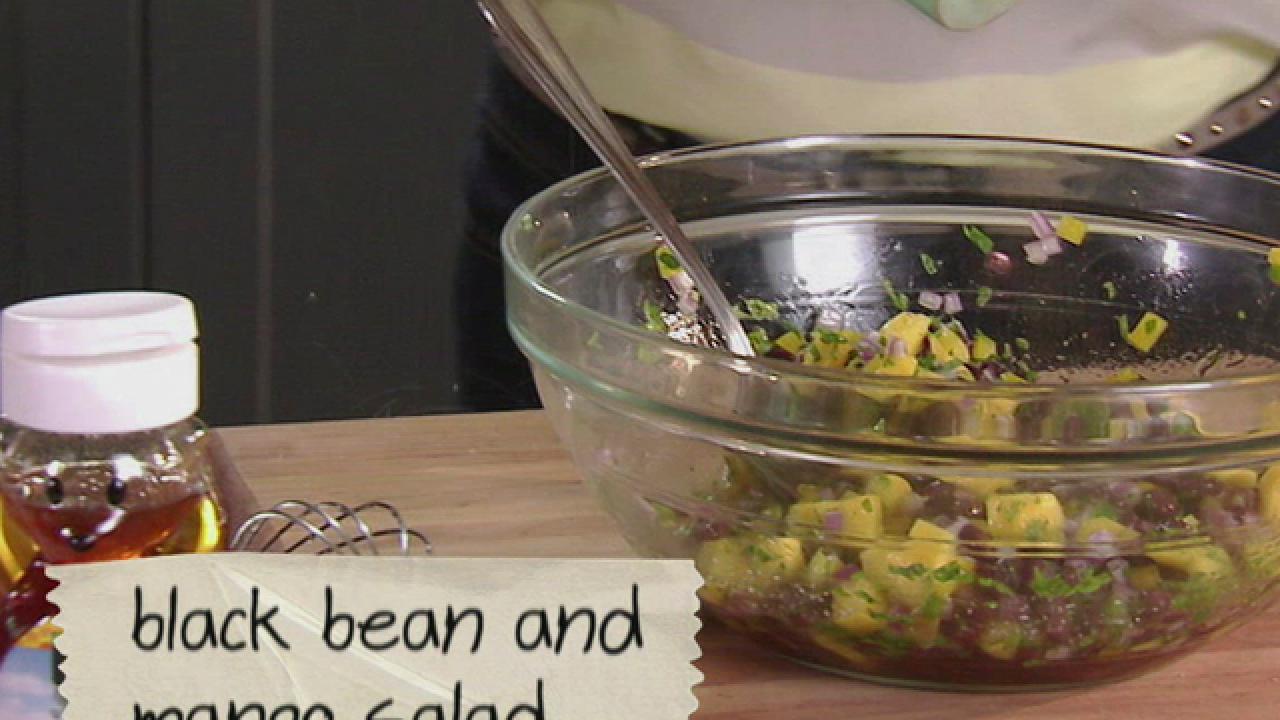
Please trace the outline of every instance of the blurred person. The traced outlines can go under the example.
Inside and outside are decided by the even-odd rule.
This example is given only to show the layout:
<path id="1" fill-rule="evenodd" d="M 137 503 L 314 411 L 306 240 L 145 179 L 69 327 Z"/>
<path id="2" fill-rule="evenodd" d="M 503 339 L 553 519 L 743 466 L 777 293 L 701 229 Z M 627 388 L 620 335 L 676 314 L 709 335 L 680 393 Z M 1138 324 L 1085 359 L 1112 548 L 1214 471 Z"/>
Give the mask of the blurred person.
<path id="1" fill-rule="evenodd" d="M 534 0 L 593 93 L 611 114 L 636 155 L 706 143 L 830 133 L 929 133 L 1028 137 L 1202 155 L 1280 172 L 1280 72 L 1280 3 L 1273 0 L 660 0 Z M 468 234 L 456 289 L 462 309 L 462 401 L 473 410 L 536 407 L 537 400 L 526 362 L 506 333 L 498 236 L 517 204 L 560 180 L 598 165 L 596 157 L 498 48 L 481 105 L 481 121 L 468 178 Z"/>

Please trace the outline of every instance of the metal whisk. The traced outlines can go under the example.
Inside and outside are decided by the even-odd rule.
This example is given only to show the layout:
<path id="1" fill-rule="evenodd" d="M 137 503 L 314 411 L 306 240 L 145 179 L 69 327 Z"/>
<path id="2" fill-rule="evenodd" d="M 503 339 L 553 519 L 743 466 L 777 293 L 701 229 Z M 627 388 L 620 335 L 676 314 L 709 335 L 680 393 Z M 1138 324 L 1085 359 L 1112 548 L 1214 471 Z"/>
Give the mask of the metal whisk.
<path id="1" fill-rule="evenodd" d="M 229 549 L 233 551 L 262 552 L 367 555 L 382 555 L 384 550 L 391 550 L 400 555 L 430 554 L 433 550 L 429 539 L 422 533 L 408 527 L 398 510 L 390 504 L 379 501 L 368 502 L 354 507 L 338 502 L 322 502 L 284 501 L 267 510 L 253 514 L 240 525 L 230 541 Z"/>

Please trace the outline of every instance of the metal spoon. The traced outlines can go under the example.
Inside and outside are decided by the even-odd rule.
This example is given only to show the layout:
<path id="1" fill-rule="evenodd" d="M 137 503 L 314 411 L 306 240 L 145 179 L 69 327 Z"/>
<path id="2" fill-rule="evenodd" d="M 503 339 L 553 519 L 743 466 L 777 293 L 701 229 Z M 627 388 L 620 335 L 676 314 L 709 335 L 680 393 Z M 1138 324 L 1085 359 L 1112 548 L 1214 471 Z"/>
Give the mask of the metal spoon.
<path id="1" fill-rule="evenodd" d="M 746 356 L 755 355 L 752 345 L 731 305 L 694 246 L 683 232 L 670 209 L 644 174 L 611 122 L 593 97 L 536 9 L 526 0 L 476 0 L 489 23 L 521 63 L 612 173 L 667 245 L 687 273 L 710 314 L 722 341 L 730 352 Z"/>

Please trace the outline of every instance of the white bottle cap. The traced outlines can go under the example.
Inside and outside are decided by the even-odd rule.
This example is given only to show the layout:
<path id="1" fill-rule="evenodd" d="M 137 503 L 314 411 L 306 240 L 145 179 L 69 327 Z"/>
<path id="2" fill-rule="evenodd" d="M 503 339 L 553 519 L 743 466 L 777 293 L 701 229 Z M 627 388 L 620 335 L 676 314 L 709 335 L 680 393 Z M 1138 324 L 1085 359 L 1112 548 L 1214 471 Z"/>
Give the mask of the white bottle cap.
<path id="1" fill-rule="evenodd" d="M 199 373 L 196 317 L 192 303 L 184 297 L 166 293 L 131 291 L 69 295 L 28 301 L 8 307 L 0 318 L 0 412 L 14 423 L 49 432 L 87 434 L 131 432 L 165 426 L 195 415 L 199 400 Z"/>

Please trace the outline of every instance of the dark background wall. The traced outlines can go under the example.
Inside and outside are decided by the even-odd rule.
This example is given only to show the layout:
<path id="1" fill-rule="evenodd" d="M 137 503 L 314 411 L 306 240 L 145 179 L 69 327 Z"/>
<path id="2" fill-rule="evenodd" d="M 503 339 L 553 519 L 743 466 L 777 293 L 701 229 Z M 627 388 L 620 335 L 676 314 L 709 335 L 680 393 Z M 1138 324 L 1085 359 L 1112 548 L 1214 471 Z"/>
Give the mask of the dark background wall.
<path id="1" fill-rule="evenodd" d="M 464 220 L 462 177 L 490 38 L 469 0 L 0 0 L 0 303 L 70 291 L 134 287 L 174 290 L 192 296 L 202 317 L 205 419 L 218 425 L 466 410 L 458 397 L 452 276 Z"/>

